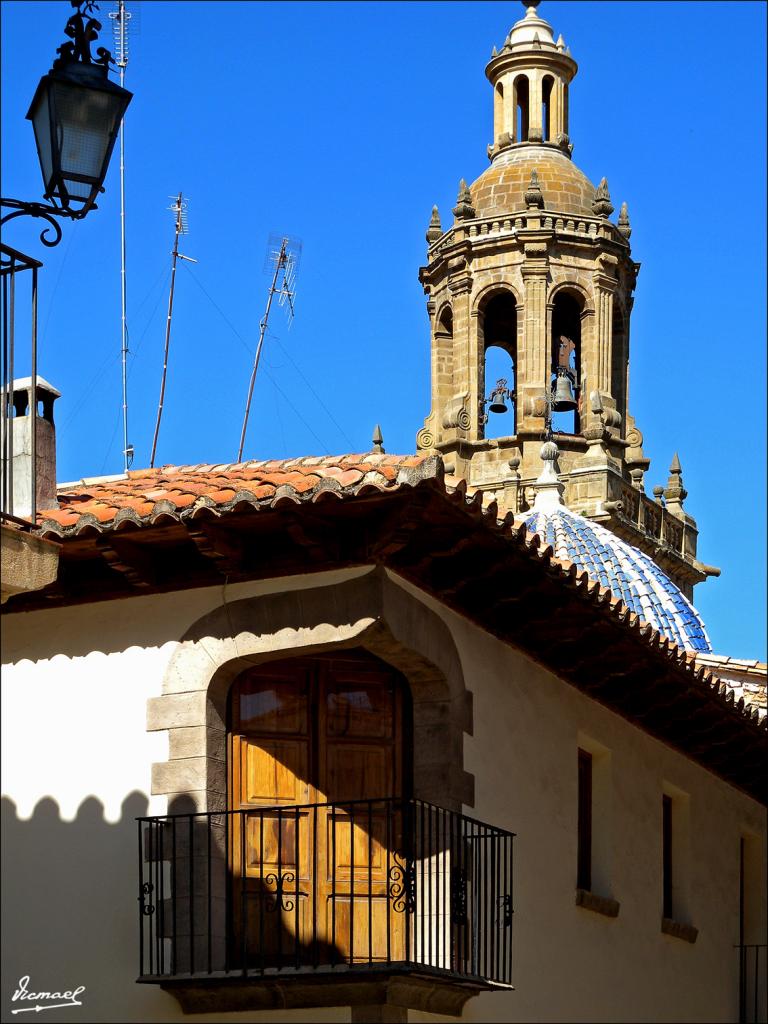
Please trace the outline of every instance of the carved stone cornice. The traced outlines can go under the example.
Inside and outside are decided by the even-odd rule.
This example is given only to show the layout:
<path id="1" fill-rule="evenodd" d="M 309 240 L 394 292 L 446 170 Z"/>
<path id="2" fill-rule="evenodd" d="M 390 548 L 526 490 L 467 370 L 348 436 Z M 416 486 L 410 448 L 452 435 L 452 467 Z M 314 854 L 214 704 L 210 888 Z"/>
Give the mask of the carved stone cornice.
<path id="1" fill-rule="evenodd" d="M 593 272 L 593 281 L 596 287 L 608 292 L 615 293 L 618 289 L 618 285 L 619 283 L 616 278 L 612 277 L 598 269 Z"/>
<path id="2" fill-rule="evenodd" d="M 455 296 L 471 292 L 473 284 L 473 278 L 471 273 L 467 270 L 453 275 L 448 280 L 448 287 L 451 294 Z"/>

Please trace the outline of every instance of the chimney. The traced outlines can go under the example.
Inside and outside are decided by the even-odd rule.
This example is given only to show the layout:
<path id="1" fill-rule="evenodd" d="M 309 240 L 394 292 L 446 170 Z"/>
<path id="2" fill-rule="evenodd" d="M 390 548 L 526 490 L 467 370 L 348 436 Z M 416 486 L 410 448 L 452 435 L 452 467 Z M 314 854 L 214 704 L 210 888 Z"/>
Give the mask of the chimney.
<path id="1" fill-rule="evenodd" d="M 3 510 L 19 517 L 27 517 L 31 515 L 32 461 L 32 416 L 34 412 L 30 407 L 32 377 L 27 377 L 14 380 L 12 405 L 8 410 L 8 418 L 2 417 L 2 437 L 0 443 L 2 455 Z M 55 400 L 61 395 L 59 391 L 38 374 L 36 392 L 38 407 L 36 421 L 36 461 L 35 486 L 37 511 L 58 508 L 56 476 L 56 447 L 53 409 Z"/>

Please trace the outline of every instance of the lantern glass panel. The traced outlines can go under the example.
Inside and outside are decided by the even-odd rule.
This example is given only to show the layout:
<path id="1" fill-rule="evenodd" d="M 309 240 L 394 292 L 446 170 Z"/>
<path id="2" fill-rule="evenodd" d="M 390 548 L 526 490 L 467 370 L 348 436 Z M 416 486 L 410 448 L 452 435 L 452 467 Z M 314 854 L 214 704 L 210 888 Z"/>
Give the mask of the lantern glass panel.
<path id="1" fill-rule="evenodd" d="M 57 141 L 60 148 L 60 174 L 67 192 L 74 198 L 86 200 L 91 193 L 94 185 L 100 185 L 105 169 L 105 163 L 118 120 L 124 108 L 122 98 L 94 89 L 84 88 L 78 84 L 56 81 L 52 85 L 53 90 Z"/>
<path id="2" fill-rule="evenodd" d="M 54 168 L 53 163 L 51 143 L 51 128 L 49 103 L 47 91 L 40 90 L 36 108 L 32 114 L 33 126 L 46 193 L 51 187 Z"/>

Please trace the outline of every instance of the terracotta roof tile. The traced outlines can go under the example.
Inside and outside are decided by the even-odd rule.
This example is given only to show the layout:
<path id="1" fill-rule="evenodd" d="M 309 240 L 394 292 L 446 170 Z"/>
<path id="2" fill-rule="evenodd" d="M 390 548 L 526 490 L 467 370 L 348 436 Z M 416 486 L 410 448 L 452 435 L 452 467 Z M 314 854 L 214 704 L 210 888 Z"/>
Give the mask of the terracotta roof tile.
<path id="1" fill-rule="evenodd" d="M 637 613 L 566 558 L 560 561 L 551 547 L 508 512 L 502 519 L 495 501 L 484 508 L 480 491 L 469 495 L 466 481 L 445 476 L 442 459 L 435 455 L 390 456 L 371 453 L 236 464 L 168 466 L 159 469 L 130 471 L 126 478 L 83 481 L 81 485 L 68 484 L 59 491 L 60 509 L 39 512 L 40 535 L 57 541 L 76 537 L 81 528 L 108 530 L 118 526 L 123 516 L 151 524 L 155 513 L 162 511 L 172 520 L 194 516 L 201 503 L 220 508 L 222 515 L 240 506 L 239 492 L 245 492 L 248 500 L 270 506 L 293 493 L 302 503 L 326 496 L 351 497 L 372 487 L 388 492 L 433 481 L 448 502 L 461 506 L 478 524 L 483 523 L 559 578 L 564 586 L 575 589 L 597 607 L 605 605 L 605 613 L 661 655 L 673 659 L 700 684 L 725 699 L 729 688 L 675 643 L 665 639 Z M 757 722 L 757 711 L 740 710 L 741 716 Z"/>
<path id="2" fill-rule="evenodd" d="M 272 499 L 280 487 L 303 497 L 311 497 L 313 491 L 333 481 L 343 491 L 350 491 L 363 484 L 388 488 L 397 486 L 398 471 L 418 468 L 429 457 L 367 454 L 363 453 L 340 456 L 304 457 L 282 460 L 251 460 L 240 464 L 218 463 L 130 470 L 122 479 L 90 480 L 79 485 L 69 484 L 59 490 L 60 509 L 39 513 L 40 524 L 47 524 L 51 533 L 75 533 L 82 517 L 90 515 L 105 526 L 111 525 L 122 508 L 132 510 L 142 519 L 149 519 L 159 502 L 168 502 L 178 510 L 187 509 L 203 498 L 223 507 L 233 501 L 239 492 L 246 491 L 259 501 Z"/>

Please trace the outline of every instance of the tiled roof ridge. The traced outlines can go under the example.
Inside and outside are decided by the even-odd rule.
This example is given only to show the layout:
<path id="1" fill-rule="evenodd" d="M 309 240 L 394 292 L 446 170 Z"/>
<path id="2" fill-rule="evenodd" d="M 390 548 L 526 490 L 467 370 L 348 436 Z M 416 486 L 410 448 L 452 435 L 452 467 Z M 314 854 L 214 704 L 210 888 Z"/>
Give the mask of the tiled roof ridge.
<path id="1" fill-rule="evenodd" d="M 164 477 L 196 473 L 230 473 L 257 469 L 274 470 L 281 468 L 285 470 L 304 467 L 314 467 L 321 469 L 330 466 L 347 464 L 398 465 L 409 459 L 423 460 L 426 456 L 380 454 L 368 452 L 369 453 L 352 453 L 333 456 L 301 456 L 282 459 L 248 460 L 233 463 L 167 464 L 149 469 L 129 470 L 127 475 L 128 479 L 138 479 L 146 477 Z"/>
<path id="2" fill-rule="evenodd" d="M 372 491 L 392 491 L 402 486 L 415 487 L 425 483 L 436 484 L 449 500 L 462 506 L 474 519 L 482 521 L 522 549 L 531 558 L 541 561 L 549 572 L 587 601 L 612 618 L 659 657 L 673 661 L 690 676 L 693 685 L 705 688 L 751 723 L 768 730 L 768 718 L 760 724 L 756 709 L 751 710 L 709 669 L 696 663 L 696 654 L 684 650 L 628 608 L 622 600 L 571 562 L 557 558 L 551 545 L 545 545 L 540 536 L 515 521 L 515 514 L 509 511 L 500 519 L 497 501 L 484 505 L 483 492 L 478 490 L 468 496 L 466 480 L 458 480 L 454 487 L 446 484 L 442 459 L 439 455 L 393 456 L 367 455 L 361 458 L 367 471 L 345 485 L 331 475 L 314 472 L 305 475 L 318 476 L 317 482 L 300 490 L 291 485 L 269 486 L 267 494 L 245 488 L 232 490 L 232 496 L 217 499 L 216 494 L 192 496 L 184 503 L 159 498 L 144 513 L 133 507 L 135 500 L 125 504 L 104 522 L 91 512 L 48 511 L 39 513 L 41 535 L 59 539 L 76 535 L 86 527 L 102 533 L 110 529 L 119 530 L 122 523 L 144 526 L 164 521 L 182 521 L 203 514 L 223 515 L 246 508 L 276 507 L 284 501 L 295 503 L 337 498 L 343 500 Z M 358 456 L 268 462 L 262 468 L 277 466 L 295 471 L 297 465 L 313 469 L 342 469 L 345 462 Z M 187 473 L 203 473 L 202 467 L 194 467 Z M 253 463 L 240 463 L 237 467 L 253 467 Z M 212 473 L 221 469 L 215 466 L 204 471 Z M 68 516 L 74 516 L 74 522 L 65 522 Z M 164 467 L 155 472 L 161 474 L 168 469 Z M 180 472 L 187 467 L 172 467 Z"/>
<path id="3" fill-rule="evenodd" d="M 768 732 L 768 717 L 761 720 L 756 707 L 750 708 L 741 697 L 737 702 L 732 690 L 714 672 L 702 665 L 696 665 L 697 653 L 682 648 L 629 609 L 622 600 L 571 562 L 557 558 L 551 545 L 545 544 L 539 534 L 528 530 L 525 523 L 517 523 L 513 512 L 507 512 L 501 520 L 498 516 L 498 505 L 494 500 L 483 508 L 483 495 L 480 490 L 468 497 L 466 482 L 462 480 L 447 494 L 460 498 L 478 516 L 492 520 L 498 529 L 522 546 L 531 558 L 541 560 L 549 571 L 570 588 L 576 590 L 580 597 L 598 607 L 647 645 L 658 657 L 670 660 L 689 675 L 693 684 L 704 688 L 754 725 Z"/>
<path id="4" fill-rule="evenodd" d="M 80 485 L 59 488 L 60 509 L 42 511 L 37 515 L 42 534 L 49 533 L 60 539 L 77 533 L 88 526 L 103 530 L 117 528 L 128 519 L 137 525 L 154 523 L 160 515 L 182 516 L 202 506 L 216 509 L 223 515 L 246 502 L 256 507 L 272 506 L 281 500 L 316 500 L 329 493 L 356 494 L 365 489 L 392 490 L 404 484 L 413 486 L 425 478 L 443 479 L 443 464 L 439 456 L 362 453 L 337 456 L 305 457 L 280 460 L 250 460 L 242 463 L 202 464 L 186 466 L 166 466 L 145 470 L 133 470 L 117 478 L 84 480 Z"/>
<path id="5" fill-rule="evenodd" d="M 548 543 L 552 543 L 558 556 L 569 558 L 603 584 L 609 586 L 617 597 L 622 597 L 629 607 L 686 649 L 700 652 L 711 651 L 711 644 L 701 616 L 692 603 L 649 555 L 594 521 L 563 505 L 554 509 L 536 510 L 526 514 L 525 522 L 529 529 L 533 529 Z"/>
<path id="6" fill-rule="evenodd" d="M 719 666 L 721 668 L 729 667 L 743 672 L 764 675 L 768 669 L 768 663 L 760 661 L 756 659 L 741 659 L 725 655 L 721 655 L 711 652 L 699 652 L 697 655 L 697 660 Z"/>

